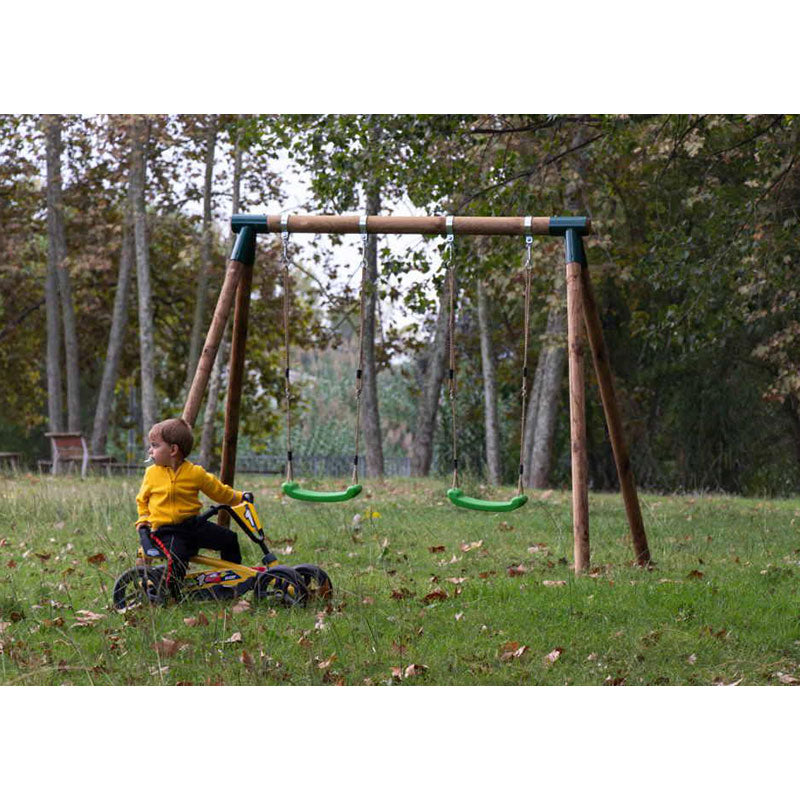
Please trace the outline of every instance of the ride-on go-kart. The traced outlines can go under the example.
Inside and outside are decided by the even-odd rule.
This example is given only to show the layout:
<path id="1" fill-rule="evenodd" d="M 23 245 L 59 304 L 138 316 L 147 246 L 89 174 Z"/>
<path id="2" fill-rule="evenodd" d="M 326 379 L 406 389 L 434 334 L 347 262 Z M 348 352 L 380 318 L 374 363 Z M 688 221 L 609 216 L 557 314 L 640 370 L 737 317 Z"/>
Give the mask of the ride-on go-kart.
<path id="1" fill-rule="evenodd" d="M 171 594 L 176 597 L 178 589 L 186 599 L 233 599 L 252 589 L 256 600 L 274 602 L 286 606 L 305 604 L 310 597 L 328 598 L 332 592 L 332 583 L 326 572 L 314 564 L 302 564 L 292 567 L 280 564 L 277 558 L 269 549 L 251 495 L 245 492 L 245 499 L 234 507 L 224 504 L 211 506 L 200 518 L 205 520 L 225 510 L 251 540 L 263 551 L 262 565 L 251 567 L 200 554 L 189 559 L 190 568 L 179 588 L 173 578 L 170 582 L 168 565 L 154 564 L 158 560 L 165 560 L 166 556 L 145 532 L 140 533 L 141 546 L 137 555 L 137 565 L 118 576 L 113 589 L 113 605 L 120 610 L 145 602 L 163 605 Z M 201 569 L 191 569 L 191 565 L 199 565 Z"/>

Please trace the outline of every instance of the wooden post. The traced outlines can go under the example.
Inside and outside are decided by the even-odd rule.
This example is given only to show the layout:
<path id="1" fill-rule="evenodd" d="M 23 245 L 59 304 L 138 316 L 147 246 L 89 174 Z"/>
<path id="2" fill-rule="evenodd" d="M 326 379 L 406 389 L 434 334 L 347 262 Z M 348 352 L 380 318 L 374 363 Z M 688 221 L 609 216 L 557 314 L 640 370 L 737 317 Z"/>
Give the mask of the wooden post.
<path id="1" fill-rule="evenodd" d="M 585 253 L 582 260 L 581 279 L 583 291 L 584 317 L 607 424 L 635 554 L 636 563 L 641 566 L 646 566 L 650 561 L 650 555 L 628 449 L 625 439 L 619 405 L 617 400 L 600 318 L 589 274 Z"/>
<path id="2" fill-rule="evenodd" d="M 585 412 L 585 391 L 583 357 L 582 325 L 583 309 L 580 254 L 582 247 L 579 233 L 569 229 L 565 235 L 566 255 L 566 273 L 570 412 L 572 495 L 574 548 L 574 571 L 578 574 L 588 569 L 590 561 L 588 499 L 588 471 Z"/>
<path id="3" fill-rule="evenodd" d="M 182 414 L 183 418 L 192 427 L 196 420 L 202 400 L 231 309 L 238 284 L 243 270 L 248 263 L 252 266 L 255 246 L 255 231 L 249 227 L 245 227 L 240 230 L 231 256 L 211 323 Z"/>
<path id="4" fill-rule="evenodd" d="M 225 425 L 223 438 L 220 477 L 222 482 L 232 486 L 234 481 L 244 370 L 246 343 L 248 330 L 249 310 L 253 271 L 253 264 L 245 266 L 237 289 L 229 365 L 229 382 L 226 402 Z"/>

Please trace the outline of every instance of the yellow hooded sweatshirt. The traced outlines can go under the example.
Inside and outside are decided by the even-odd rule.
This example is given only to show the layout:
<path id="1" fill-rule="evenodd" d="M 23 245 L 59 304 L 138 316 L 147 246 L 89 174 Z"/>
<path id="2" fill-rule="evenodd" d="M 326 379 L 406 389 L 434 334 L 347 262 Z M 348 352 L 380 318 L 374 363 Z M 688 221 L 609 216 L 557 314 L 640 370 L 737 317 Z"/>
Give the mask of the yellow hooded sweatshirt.
<path id="1" fill-rule="evenodd" d="M 201 491 L 217 503 L 231 504 L 242 500 L 242 493 L 237 491 L 223 483 L 199 466 L 185 460 L 175 469 L 169 467 L 153 465 L 146 470 L 140 490 L 136 498 L 138 513 L 137 526 L 147 522 L 154 531 L 163 525 L 176 524 L 198 514 L 203 506 L 197 494 Z"/>

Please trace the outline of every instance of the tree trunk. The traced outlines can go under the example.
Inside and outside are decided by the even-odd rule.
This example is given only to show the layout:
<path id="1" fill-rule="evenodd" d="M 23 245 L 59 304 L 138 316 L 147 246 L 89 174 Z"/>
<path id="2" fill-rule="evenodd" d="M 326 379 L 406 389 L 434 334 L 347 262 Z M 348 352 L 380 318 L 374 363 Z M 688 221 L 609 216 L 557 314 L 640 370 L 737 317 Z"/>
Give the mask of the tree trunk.
<path id="1" fill-rule="evenodd" d="M 491 339 L 491 325 L 488 299 L 484 282 L 477 280 L 477 291 L 478 319 L 480 341 L 484 399 L 486 456 L 488 472 L 488 482 L 495 487 L 501 483 L 499 432 L 495 360 Z"/>
<path id="2" fill-rule="evenodd" d="M 46 139 L 47 163 L 48 231 L 54 255 L 55 271 L 57 275 L 64 335 L 66 375 L 67 379 L 67 426 L 70 431 L 81 431 L 80 394 L 79 361 L 75 315 L 72 301 L 70 280 L 66 265 L 66 245 L 64 229 L 61 178 L 61 118 L 57 115 L 44 115 L 43 120 Z"/>
<path id="3" fill-rule="evenodd" d="M 527 456 L 523 461 L 526 473 L 529 477 L 528 485 L 537 489 L 547 488 L 549 480 L 559 401 L 566 359 L 565 339 L 566 329 L 566 317 L 564 307 L 560 304 L 564 289 L 563 270 L 559 264 L 556 280 L 556 288 L 560 303 L 549 310 L 544 340 L 536 368 L 526 422 L 524 449 Z"/>
<path id="4" fill-rule="evenodd" d="M 377 235 L 369 235 L 366 254 L 367 283 L 366 288 L 364 330 L 364 365 L 362 426 L 365 440 L 366 456 L 366 472 L 370 478 L 384 479 L 384 463 L 378 401 L 375 343 L 378 269 L 377 262 Z M 367 191 L 366 215 L 377 215 L 380 211 L 380 190 L 374 186 Z"/>
<path id="5" fill-rule="evenodd" d="M 200 267 L 197 282 L 194 312 L 187 364 L 187 372 L 184 394 L 188 395 L 197 365 L 203 337 L 206 312 L 209 277 L 213 269 L 212 238 L 213 234 L 211 213 L 212 207 L 213 172 L 217 133 L 217 116 L 208 114 L 205 143 L 205 173 L 203 195 L 203 218 Z"/>
<path id="6" fill-rule="evenodd" d="M 105 454 L 107 449 L 107 437 L 110 413 L 117 377 L 119 361 L 128 320 L 128 296 L 134 258 L 134 246 L 130 208 L 128 204 L 123 225 L 122 241 L 118 276 L 106 358 L 104 364 L 103 373 L 97 401 L 90 447 L 93 454 Z"/>
<path id="7" fill-rule="evenodd" d="M 525 451 L 529 460 L 522 461 L 530 478 L 529 485 L 536 489 L 546 488 L 549 482 L 558 406 L 566 361 L 566 297 L 563 265 L 559 264 L 556 270 L 555 287 L 559 302 L 549 310 L 544 342 L 537 365 L 529 410 L 526 421 Z M 565 205 L 568 213 L 577 213 L 582 205 L 581 193 L 584 187 L 586 153 L 582 153 L 572 162 L 578 177 L 565 190 Z M 572 146 L 578 148 L 588 135 L 583 127 L 579 127 L 572 139 Z"/>
<path id="8" fill-rule="evenodd" d="M 57 169 L 60 175 L 59 148 L 51 148 L 51 137 L 48 124 L 48 117 L 43 117 L 42 126 L 46 136 L 48 255 L 45 291 L 47 344 L 48 427 L 50 432 L 64 431 L 61 374 L 61 317 L 59 303 L 58 278 L 58 265 L 65 256 L 65 246 L 63 242 L 63 222 L 61 218 L 60 185 L 60 177 L 57 187 L 54 173 Z"/>
<path id="9" fill-rule="evenodd" d="M 433 452 L 433 439 L 442 383 L 444 376 L 447 357 L 449 302 L 448 282 L 444 279 L 439 294 L 439 309 L 433 338 L 428 348 L 423 376 L 423 390 L 418 405 L 417 416 L 417 425 L 412 446 L 411 465 L 411 475 L 416 476 L 427 476 L 430 470 Z"/>
<path id="10" fill-rule="evenodd" d="M 222 384 L 222 370 L 227 358 L 227 347 L 228 325 L 225 330 L 210 376 L 206 404 L 203 421 L 200 451 L 200 463 L 207 466 L 211 464 L 215 437 L 216 411 L 218 406 L 220 391 Z M 242 152 L 239 135 L 237 132 L 234 144 L 234 159 L 232 197 L 232 215 L 240 212 L 240 196 L 242 169 Z M 229 236 L 227 249 L 229 254 L 233 247 L 234 235 Z"/>
<path id="11" fill-rule="evenodd" d="M 143 437 L 146 443 L 148 433 L 156 421 L 155 365 L 154 350 L 154 327 L 152 307 L 145 195 L 147 141 L 149 136 L 149 123 L 146 117 L 138 115 L 133 118 L 130 127 L 131 144 L 130 183 L 129 188 L 134 224 L 135 254 L 137 276 L 140 353 L 140 371 L 142 407 Z"/>

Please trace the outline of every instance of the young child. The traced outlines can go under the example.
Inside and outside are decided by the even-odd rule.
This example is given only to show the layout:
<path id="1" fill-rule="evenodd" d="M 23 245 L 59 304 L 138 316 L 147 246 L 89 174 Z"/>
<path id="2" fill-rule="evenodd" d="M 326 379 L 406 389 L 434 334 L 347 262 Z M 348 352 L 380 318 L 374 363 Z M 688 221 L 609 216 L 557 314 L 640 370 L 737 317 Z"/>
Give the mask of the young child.
<path id="1" fill-rule="evenodd" d="M 193 435 L 190 427 L 183 419 L 175 418 L 156 423 L 149 433 L 149 454 L 154 463 L 146 470 L 140 490 L 136 498 L 138 513 L 136 527 L 143 545 L 149 545 L 148 538 L 167 556 L 167 582 L 172 576 L 179 586 L 185 575 L 189 559 L 202 548 L 220 551 L 220 558 L 236 563 L 241 563 L 242 557 L 236 533 L 207 520 L 203 521 L 197 517 L 202 505 L 197 493 L 201 491 L 216 502 L 230 504 L 242 502 L 243 494 L 224 484 L 201 467 L 186 460 L 193 447 Z"/>

